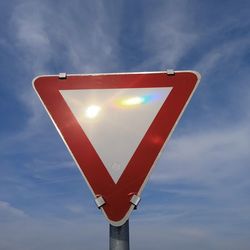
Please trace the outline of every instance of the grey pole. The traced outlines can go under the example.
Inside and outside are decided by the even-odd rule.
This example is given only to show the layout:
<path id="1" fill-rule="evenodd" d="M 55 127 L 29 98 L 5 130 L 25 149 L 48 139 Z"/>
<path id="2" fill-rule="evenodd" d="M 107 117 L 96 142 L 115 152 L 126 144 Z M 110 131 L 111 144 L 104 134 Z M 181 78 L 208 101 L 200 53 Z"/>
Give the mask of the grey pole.
<path id="1" fill-rule="evenodd" d="M 127 220 L 126 223 L 121 226 L 117 227 L 110 224 L 110 235 L 109 242 L 110 250 L 129 250 L 129 220 Z"/>

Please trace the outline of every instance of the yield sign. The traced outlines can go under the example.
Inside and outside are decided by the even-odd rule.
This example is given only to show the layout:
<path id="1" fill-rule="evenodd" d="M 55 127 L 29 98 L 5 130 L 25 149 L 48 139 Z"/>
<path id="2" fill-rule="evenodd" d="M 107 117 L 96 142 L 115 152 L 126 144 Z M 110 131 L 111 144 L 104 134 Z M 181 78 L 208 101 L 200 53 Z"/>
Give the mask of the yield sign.
<path id="1" fill-rule="evenodd" d="M 96 200 L 97 205 L 101 208 L 107 218 L 112 225 L 119 226 L 125 223 L 134 207 L 138 204 L 140 195 L 155 162 L 165 143 L 170 136 L 173 130 L 199 82 L 200 77 L 198 73 L 189 71 L 177 72 L 169 72 L 127 73 L 112 74 L 78 75 L 40 76 L 34 79 L 33 86 L 58 130 L 90 188 Z"/>

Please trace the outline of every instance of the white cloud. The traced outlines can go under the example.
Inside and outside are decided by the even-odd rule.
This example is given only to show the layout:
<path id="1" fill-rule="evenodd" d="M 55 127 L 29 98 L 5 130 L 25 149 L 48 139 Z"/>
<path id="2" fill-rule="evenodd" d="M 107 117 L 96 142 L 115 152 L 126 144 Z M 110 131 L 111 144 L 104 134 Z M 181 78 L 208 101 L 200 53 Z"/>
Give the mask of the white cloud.
<path id="1" fill-rule="evenodd" d="M 248 110 L 250 93 L 248 88 L 242 88 L 242 95 L 237 96 L 237 104 L 242 103 L 237 112 L 245 115 L 239 122 L 222 120 L 218 115 L 212 114 L 210 118 L 219 122 L 203 125 L 203 132 L 194 126 L 193 131 L 186 129 L 186 134 L 177 134 L 170 141 L 152 176 L 149 188 L 155 189 L 154 199 L 159 199 L 159 207 L 155 201 L 151 206 L 142 204 L 143 208 L 139 207 L 140 212 L 131 219 L 131 248 L 144 249 L 163 249 L 167 247 L 173 249 L 235 249 L 244 250 L 249 249 L 249 197 L 248 193 L 249 187 L 249 119 Z M 30 116 L 22 131 L 1 141 L 1 154 L 12 152 L 16 146 L 20 156 L 25 149 L 30 153 L 30 166 L 25 166 L 35 171 L 28 177 L 36 177 L 45 186 L 55 182 L 60 184 L 66 181 L 76 181 L 67 176 L 67 172 L 62 176 L 50 176 L 51 172 L 57 169 L 64 170 L 73 167 L 71 162 L 67 161 L 61 166 L 58 162 L 64 160 L 64 153 L 58 144 L 53 144 L 51 134 L 56 134 L 55 130 L 51 133 L 48 119 L 31 87 L 31 77 L 41 73 L 59 73 L 54 71 L 96 72 L 117 70 L 122 61 L 119 57 L 119 36 L 128 34 L 120 34 L 121 22 L 119 15 L 122 11 L 122 5 L 120 1 L 111 4 L 98 1 L 71 1 L 61 4 L 51 1 L 17 1 L 12 16 L 10 28 L 15 51 L 20 60 L 19 65 L 26 77 L 16 84 L 17 94 L 29 111 Z M 101 249 L 108 242 L 108 224 L 95 218 L 89 211 L 93 208 L 84 204 L 84 209 L 78 203 L 68 204 L 62 201 L 64 208 L 76 216 L 85 215 L 79 219 L 66 220 L 51 218 L 38 219 L 29 217 L 20 209 L 5 201 L 0 201 L 0 216 L 9 222 L 0 227 L 0 246 L 4 249 L 67 249 L 74 245 L 75 249 Z M 143 37 L 142 49 L 151 58 L 138 68 L 167 67 L 175 68 L 185 55 L 197 46 L 204 46 L 204 34 L 211 38 L 216 34 L 223 33 L 231 24 L 221 22 L 219 27 L 214 27 L 204 31 L 192 30 L 193 20 L 192 13 L 187 13 L 186 7 L 190 2 L 167 1 L 160 6 L 154 5 L 148 9 L 143 31 L 139 34 Z M 214 43 L 211 39 L 211 46 L 204 54 L 200 53 L 194 63 L 195 67 L 204 71 L 202 83 L 207 76 L 211 76 L 220 65 L 236 65 L 239 70 L 242 57 L 249 47 L 249 38 L 231 40 L 226 38 L 224 43 Z M 48 157 L 54 154 L 56 161 L 34 159 L 31 153 L 35 148 Z M 202 92 L 198 104 L 211 107 L 214 98 L 203 99 Z M 247 74 L 243 74 L 237 85 L 241 87 L 249 81 Z M 55 195 L 55 190 L 50 193 L 44 188 L 39 198 Z M 7 46 L 5 39 L 0 39 L 2 46 Z M 11 176 L 13 184 L 19 177 Z M 206 82 L 207 90 L 211 89 L 211 84 Z M 231 113 L 226 106 L 222 112 Z M 238 21 L 233 25 L 240 28 Z M 18 163 L 25 165 L 21 160 L 17 159 Z M 150 197 L 150 191 L 143 194 Z M 19 173 L 23 172 L 18 164 Z M 62 192 L 60 196 L 64 197 L 66 193 Z M 33 190 L 37 194 L 41 190 Z M 29 198 L 34 196 L 31 191 Z M 178 197 L 171 201 L 172 196 Z M 167 196 L 164 201 L 161 196 Z M 178 184 L 185 183 L 184 187 Z"/>
<path id="2" fill-rule="evenodd" d="M 143 48 L 150 53 L 151 56 L 147 62 L 146 61 L 147 66 L 155 67 L 156 65 L 163 70 L 169 68 L 176 68 L 177 63 L 179 63 L 182 58 L 196 43 L 198 39 L 198 34 L 193 30 L 189 27 L 192 22 L 192 16 L 188 15 L 187 9 L 188 1 L 165 1 L 163 5 L 156 5 L 151 6 L 154 11 L 148 10 L 148 14 L 145 21 L 145 34 Z M 178 4 L 178 8 L 176 7 Z"/>
<path id="3" fill-rule="evenodd" d="M 238 172 L 239 174 L 247 165 L 243 163 L 249 158 L 249 135 L 250 131 L 247 123 L 227 128 L 223 125 L 222 127 L 215 129 L 206 129 L 185 135 L 183 135 L 173 139 L 166 148 L 166 152 L 163 156 L 160 162 L 162 169 L 152 176 L 152 181 L 176 181 L 182 179 L 200 181 L 204 183 L 218 181 L 220 181 L 222 177 L 233 176 Z M 244 162 L 239 166 L 238 166 L 240 162 Z"/>
<path id="4" fill-rule="evenodd" d="M 213 70 L 218 69 L 225 65 L 229 66 L 234 65 L 234 69 L 232 69 L 236 71 L 241 69 L 239 68 L 243 66 L 239 63 L 246 52 L 249 50 L 250 44 L 249 37 L 243 37 L 245 38 L 240 37 L 240 38 L 230 40 L 226 40 L 222 43 L 218 44 L 212 48 L 206 51 L 206 52 L 202 58 L 194 67 L 195 68 L 201 70 L 202 72 L 203 77 L 205 77 L 209 75 Z"/>
<path id="5" fill-rule="evenodd" d="M 55 70 L 66 71 L 69 73 L 100 72 L 115 69 L 119 64 L 119 60 L 117 56 L 118 44 L 119 22 L 118 18 L 120 6 L 119 0 L 116 4 L 105 4 L 99 1 L 77 1 L 67 2 L 59 5 L 53 2 L 42 1 L 27 1 L 23 2 L 18 2 L 14 7 L 10 23 L 12 41 L 17 55 L 18 55 L 19 66 L 23 70 L 25 77 L 19 78 L 15 86 L 16 92 L 16 96 L 23 104 L 29 113 L 27 120 L 22 129 L 16 133 L 9 135 L 1 141 L 1 145 L 4 151 L 8 152 L 12 145 L 18 145 L 22 142 L 32 140 L 45 131 L 49 131 L 48 124 L 49 119 L 46 115 L 40 102 L 31 86 L 31 81 L 34 76 L 41 74 L 56 74 Z"/>
<path id="6" fill-rule="evenodd" d="M 106 237 L 108 228 L 102 221 L 82 219 L 80 218 L 73 220 L 61 220 L 53 218 L 46 219 L 46 218 L 30 218 L 22 221 L 18 221 L 2 225 L 0 228 L 0 235 L 1 233 L 0 243 L 1 249 L 12 250 L 10 249 L 31 250 L 35 249 L 39 250 L 45 249 L 60 249 L 64 250 L 72 248 L 79 250 L 84 248 L 89 250 L 93 249 L 101 249 L 104 245 L 108 246 L 108 238 Z"/>
<path id="7" fill-rule="evenodd" d="M 24 55 L 23 66 L 26 66 L 26 70 L 31 70 L 34 75 L 47 72 L 51 72 L 51 67 L 48 65 L 52 62 L 56 62 L 61 69 L 79 71 L 82 73 L 100 71 L 114 67 L 118 62 L 116 57 L 117 43 L 118 21 L 111 18 L 117 18 L 115 14 L 108 15 L 109 11 L 112 11 L 112 5 L 110 6 L 98 1 L 85 2 L 75 1 L 58 5 L 52 3 L 36 1 L 28 1 L 17 4 L 12 15 L 12 25 L 16 32 L 14 37 L 17 48 Z M 119 2 L 117 2 L 116 7 L 119 7 Z"/>
<path id="8" fill-rule="evenodd" d="M 12 220 L 27 218 L 27 214 L 22 210 L 14 207 L 9 203 L 5 201 L 0 201 L 0 223 L 7 220 L 7 221 Z"/>
<path id="9" fill-rule="evenodd" d="M 249 246 L 248 234 L 243 232 L 236 235 L 231 233 L 234 231 L 230 229 L 230 225 L 228 225 L 230 232 L 224 231 L 216 230 L 212 227 L 208 228 L 206 224 L 196 226 L 192 223 L 181 223 L 177 224 L 169 223 L 164 220 L 161 222 L 157 220 L 156 222 L 152 221 L 150 224 L 141 222 L 139 223 L 131 223 L 131 246 L 136 249 L 142 249 L 146 250 L 155 249 L 166 249 L 166 248 L 179 250 L 184 249 L 201 249 L 208 250 L 223 249 L 227 249 L 234 250 L 235 248 L 243 250 L 247 250 Z"/>
<path id="10" fill-rule="evenodd" d="M 18 52 L 18 54 L 22 56 L 22 62 L 21 67 L 30 74 L 34 72 L 40 73 L 47 70 L 46 63 L 48 63 L 51 58 L 52 48 L 50 38 L 47 32 L 46 28 L 46 20 L 44 19 L 47 15 L 45 5 L 36 1 L 32 2 L 28 1 L 26 2 L 21 2 L 16 5 L 13 11 L 10 25 L 14 31 L 12 34 L 13 36 L 14 43 Z"/>
<path id="11" fill-rule="evenodd" d="M 67 208 L 71 213 L 76 214 L 83 214 L 85 211 L 85 213 L 87 212 L 82 205 L 74 204 L 70 204 L 66 206 L 66 210 Z"/>

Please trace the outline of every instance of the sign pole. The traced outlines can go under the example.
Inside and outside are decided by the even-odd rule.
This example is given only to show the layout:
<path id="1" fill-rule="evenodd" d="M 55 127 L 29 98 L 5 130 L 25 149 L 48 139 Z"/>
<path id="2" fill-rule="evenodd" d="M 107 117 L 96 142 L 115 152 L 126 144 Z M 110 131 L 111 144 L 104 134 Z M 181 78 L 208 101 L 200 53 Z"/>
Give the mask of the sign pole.
<path id="1" fill-rule="evenodd" d="M 125 224 L 122 225 L 117 227 L 110 224 L 109 238 L 109 242 L 110 250 L 129 250 L 129 220 L 127 220 Z"/>

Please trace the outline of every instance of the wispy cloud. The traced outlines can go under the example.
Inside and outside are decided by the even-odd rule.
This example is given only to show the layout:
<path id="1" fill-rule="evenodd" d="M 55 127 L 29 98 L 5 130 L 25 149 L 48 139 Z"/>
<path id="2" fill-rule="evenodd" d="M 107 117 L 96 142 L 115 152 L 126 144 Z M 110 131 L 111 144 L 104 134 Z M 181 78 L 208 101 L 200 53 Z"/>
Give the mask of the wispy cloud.
<path id="1" fill-rule="evenodd" d="M 71 212 L 71 213 L 79 215 L 80 214 L 86 213 L 87 212 L 82 205 L 76 204 L 70 204 L 65 207 Z"/>
<path id="2" fill-rule="evenodd" d="M 218 129 L 212 130 L 207 130 L 203 132 L 200 131 L 194 134 L 192 133 L 175 138 L 170 142 L 160 163 L 165 165 L 165 169 L 161 168 L 162 172 L 157 175 L 154 175 L 155 180 L 159 181 L 161 179 L 165 180 L 192 179 L 203 181 L 201 182 L 211 181 L 211 178 L 221 178 L 220 174 L 231 175 L 233 170 L 238 171 L 240 166 L 235 167 L 236 162 L 241 161 L 243 162 L 249 159 L 249 135 L 250 131 L 247 123 L 243 126 L 237 126 L 226 129 L 224 126 Z M 243 163 L 243 168 L 245 167 Z"/>
<path id="3" fill-rule="evenodd" d="M 30 114 L 23 129 L 19 131 L 15 134 L 3 139 L 1 143 L 6 150 L 12 145 L 36 137 L 41 131 L 42 127 L 47 129 L 47 118 L 43 109 L 31 86 L 31 81 L 33 77 L 39 74 L 55 74 L 64 71 L 71 73 L 98 72 L 102 72 L 115 70 L 119 64 L 119 58 L 117 57 L 118 43 L 117 37 L 119 32 L 119 20 L 118 16 L 120 5 L 119 1 L 114 5 L 105 4 L 98 1 L 85 2 L 75 1 L 58 5 L 45 1 L 28 1 L 17 3 L 14 7 L 9 25 L 12 31 L 10 35 L 15 50 L 18 57 L 19 66 L 24 73 L 25 77 L 21 78 L 18 83 L 20 87 L 15 89 L 17 97 Z M 112 8 L 116 8 L 115 13 Z"/>
<path id="4" fill-rule="evenodd" d="M 12 220 L 12 221 L 22 218 L 20 219 L 24 219 L 28 217 L 28 215 L 22 210 L 14 207 L 9 203 L 5 201 L 0 201 L 0 223 L 2 223 L 6 221 Z"/>
<path id="5" fill-rule="evenodd" d="M 140 1 L 130 4 L 123 1 L 76 1 L 35 1 L 17 1 L 8 8 L 8 13 L 11 17 L 6 24 L 8 36 L 0 37 L 0 49 L 11 51 L 13 57 L 8 66 L 16 65 L 19 71 L 11 87 L 12 93 L 19 101 L 13 110 L 21 113 L 19 105 L 26 111 L 24 121 L 17 130 L 3 136 L 0 143 L 1 155 L 0 247 L 4 249 L 69 249 L 73 244 L 75 249 L 82 249 L 82 245 L 89 249 L 99 249 L 108 244 L 108 225 L 95 205 L 87 186 L 82 185 L 83 180 L 50 122 L 31 86 L 31 79 L 38 74 L 52 74 L 61 72 L 80 73 L 119 71 L 125 67 L 134 70 L 163 70 L 167 68 L 191 68 L 201 71 L 203 79 L 188 109 L 185 113 L 152 175 L 149 185 L 143 194 L 141 206 L 133 213 L 131 220 L 131 238 L 132 248 L 141 249 L 163 249 L 167 247 L 173 249 L 208 249 L 249 250 L 249 179 L 249 111 L 250 99 L 248 54 L 249 48 L 249 27 L 248 8 L 229 2 L 226 9 L 224 2 L 209 2 L 196 3 L 188 1 Z M 129 15 L 132 5 L 140 12 Z M 138 65 L 131 64 L 130 58 L 137 58 Z M 122 51 L 128 53 L 127 57 L 122 55 Z M 123 50 L 124 43 L 129 49 Z"/>
<path id="6" fill-rule="evenodd" d="M 169 68 L 173 68 L 175 69 L 180 61 L 191 48 L 194 47 L 198 39 L 198 35 L 195 30 L 191 29 L 190 25 L 193 21 L 187 10 L 189 3 L 188 1 L 166 1 L 161 6 L 157 5 L 148 6 L 147 16 L 145 17 L 144 38 L 143 48 L 149 53 L 148 59 L 144 66 L 156 67 L 156 66 L 163 70 Z M 179 8 L 176 8 L 177 4 Z"/>
<path id="7" fill-rule="evenodd" d="M 103 248 L 104 245 L 108 246 L 108 240 L 105 233 L 108 226 L 101 221 L 96 220 L 78 219 L 62 220 L 51 218 L 48 220 L 36 218 L 30 218 L 25 220 L 9 222 L 7 224 L 1 225 L 0 229 L 1 237 L 0 243 L 2 249 L 44 249 L 44 247 L 48 249 L 58 248 L 65 250 L 74 247 L 74 249 L 79 250 L 85 246 L 89 249 Z M 98 235 L 98 240 L 95 239 Z"/>
<path id="8" fill-rule="evenodd" d="M 51 137 L 44 137 L 41 133 L 46 130 L 50 131 L 48 123 L 48 119 L 42 106 L 34 92 L 31 86 L 31 81 L 34 76 L 41 74 L 58 73 L 62 71 L 66 71 L 71 73 L 98 72 L 114 69 L 119 65 L 119 60 L 116 55 L 118 47 L 117 40 L 119 29 L 119 20 L 116 13 L 119 12 L 120 5 L 119 1 L 114 5 L 107 5 L 98 1 L 85 2 L 75 1 L 58 5 L 45 1 L 28 1 L 24 2 L 18 2 L 14 5 L 9 25 L 11 32 L 9 36 L 17 57 L 18 66 L 23 73 L 24 77 L 20 77 L 17 84 L 13 88 L 16 98 L 20 100 L 29 115 L 22 129 L 14 133 L 5 136 L 1 141 L 1 147 L 3 151 L 9 154 L 15 152 L 17 146 L 26 142 L 26 146 L 21 149 L 34 150 L 29 145 L 29 140 L 35 140 L 42 137 L 46 140 L 45 144 L 50 145 L 49 141 Z M 116 12 L 112 11 L 113 7 L 118 8 Z"/>
<path id="9" fill-rule="evenodd" d="M 46 64 L 51 60 L 52 48 L 51 39 L 47 31 L 47 23 L 45 17 L 48 11 L 45 4 L 38 1 L 28 1 L 26 2 L 21 2 L 16 5 L 13 10 L 10 25 L 14 31 L 12 34 L 13 36 L 14 44 L 19 54 L 22 58 L 22 68 L 30 74 L 36 72 L 45 72 L 48 68 Z"/>
<path id="10" fill-rule="evenodd" d="M 195 66 L 195 68 L 200 70 L 202 73 L 204 77 L 205 77 L 210 74 L 212 70 L 219 69 L 223 66 L 231 67 L 234 66 L 233 68 L 235 71 L 240 69 L 242 66 L 240 62 L 244 56 L 245 52 L 246 54 L 250 47 L 250 44 L 249 37 L 245 36 L 247 37 L 241 38 L 236 38 L 231 40 L 227 40 L 219 44 L 218 44 L 212 48 L 208 49 L 202 58 Z"/>
<path id="11" fill-rule="evenodd" d="M 31 69 L 33 74 L 47 73 L 53 71 L 50 66 L 52 62 L 57 62 L 57 66 L 55 69 L 79 71 L 84 72 L 93 72 L 103 70 L 114 67 L 118 62 L 116 55 L 117 46 L 116 35 L 119 30 L 116 22 L 113 21 L 114 16 L 108 14 L 112 7 L 105 4 L 98 1 L 94 1 L 90 3 L 86 2 L 74 1 L 60 5 L 55 5 L 46 1 L 42 2 L 38 1 L 30 1 L 23 3 L 19 3 L 15 8 L 12 15 L 12 25 L 16 31 L 15 33 L 16 46 L 22 53 L 24 57 L 24 66 L 27 66 L 26 70 Z M 118 3 L 115 7 L 119 7 Z"/>

